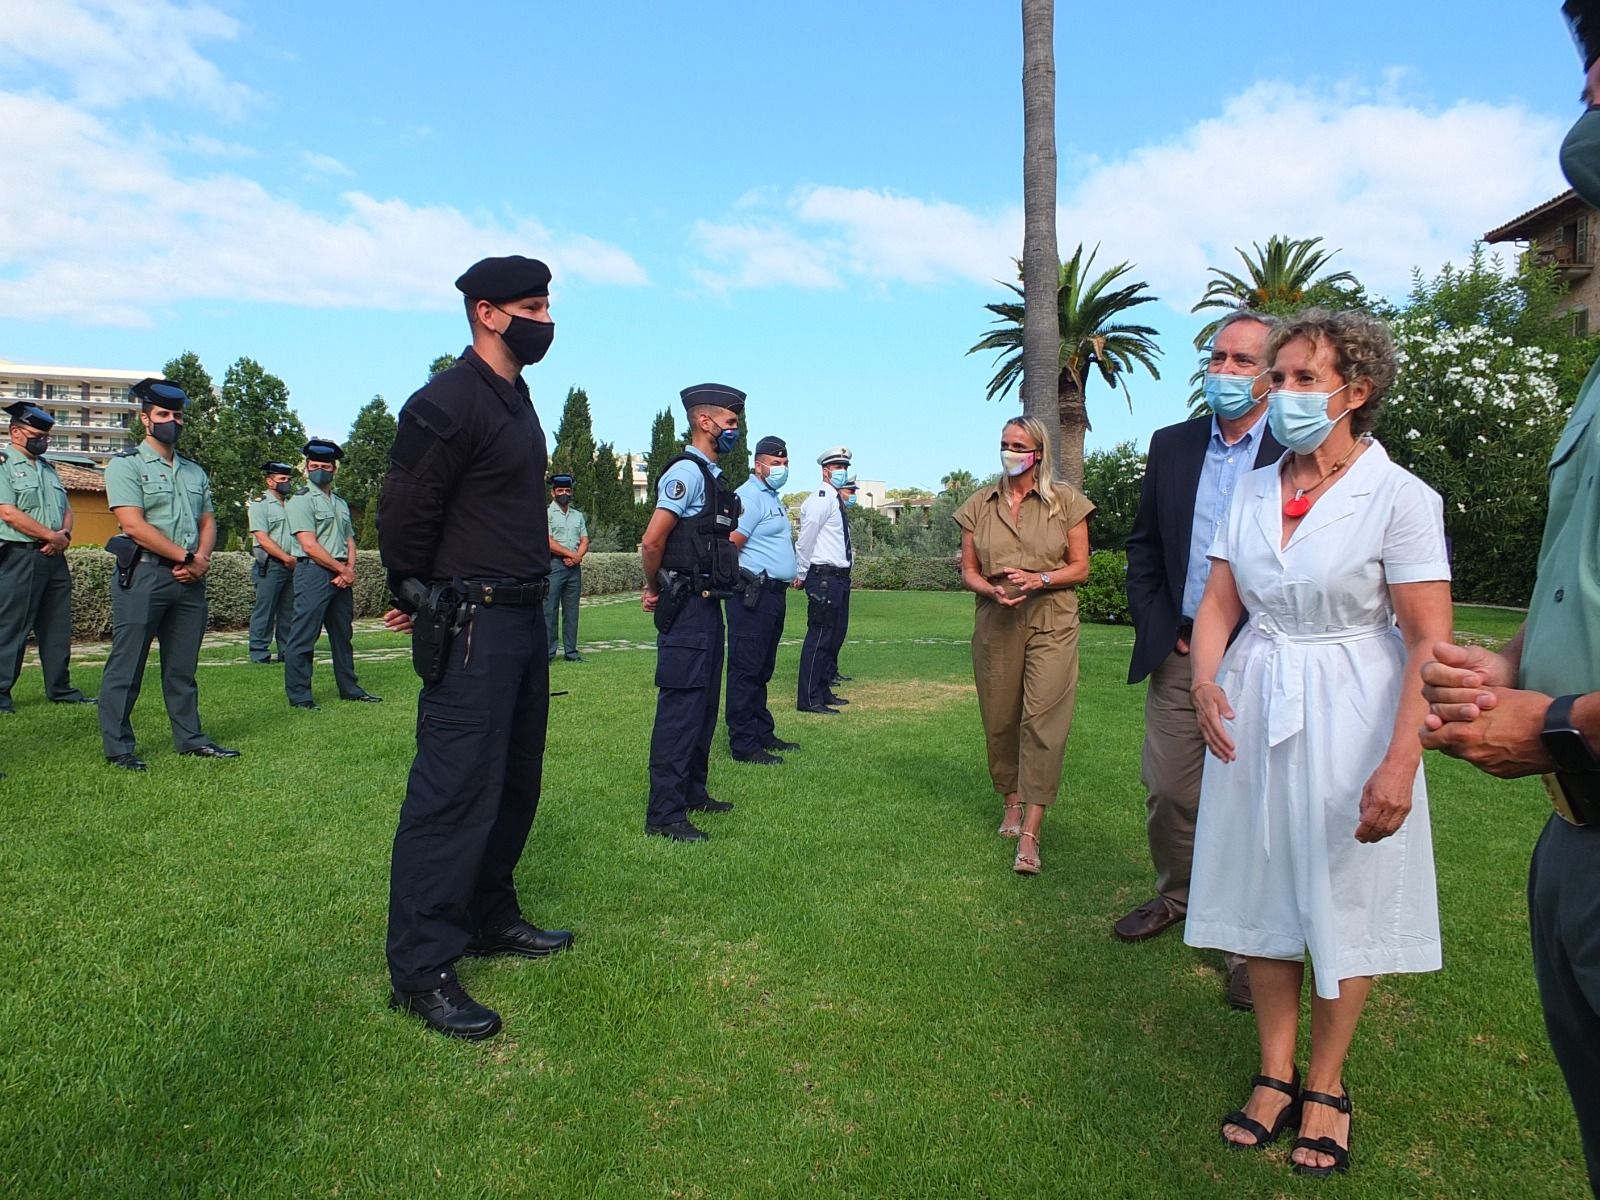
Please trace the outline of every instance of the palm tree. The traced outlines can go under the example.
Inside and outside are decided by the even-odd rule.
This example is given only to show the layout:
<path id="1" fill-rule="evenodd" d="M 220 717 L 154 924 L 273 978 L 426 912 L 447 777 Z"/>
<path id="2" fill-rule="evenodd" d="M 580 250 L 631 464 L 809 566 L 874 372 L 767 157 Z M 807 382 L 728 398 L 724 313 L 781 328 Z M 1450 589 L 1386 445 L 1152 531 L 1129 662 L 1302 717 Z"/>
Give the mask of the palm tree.
<path id="1" fill-rule="evenodd" d="M 1217 308 L 1230 309 L 1246 307 L 1265 312 L 1286 313 L 1304 306 L 1312 289 L 1334 289 L 1343 284 L 1358 290 L 1358 280 L 1348 272 L 1317 275 L 1339 251 L 1319 249 L 1322 238 L 1294 239 L 1273 234 L 1264 247 L 1253 242 L 1254 258 L 1238 247 L 1234 247 L 1244 265 L 1248 279 L 1214 267 L 1208 269 L 1215 277 L 1191 312 Z M 1195 348 L 1205 348 L 1223 318 L 1219 317 L 1202 328 L 1195 338 Z"/>
<path id="2" fill-rule="evenodd" d="M 1049 380 L 1057 374 L 1058 335 L 1052 310 L 1057 306 L 1051 288 L 1060 263 L 1056 232 L 1057 162 L 1055 139 L 1055 74 L 1053 50 L 1053 0 L 1022 0 L 1024 144 L 1023 182 L 1025 223 L 1022 271 L 1024 297 L 1020 365 L 1025 379 Z M 1022 391 L 1024 413 L 1049 423 L 1055 419 L 1052 389 L 1045 385 L 1031 390 L 1024 384 Z M 1055 466 L 1061 467 L 1063 448 L 1058 439 Z"/>
<path id="3" fill-rule="evenodd" d="M 964 497 L 971 494 L 977 488 L 977 481 L 972 472 L 964 469 L 957 469 L 940 479 L 943 491 Z"/>
<path id="4" fill-rule="evenodd" d="M 1084 434 L 1090 429 L 1085 394 L 1093 368 L 1109 386 L 1121 386 L 1132 410 L 1124 374 L 1141 365 L 1156 379 L 1161 377 L 1153 359 L 1159 356 L 1154 327 L 1123 322 L 1117 318 L 1137 306 L 1157 300 L 1144 282 L 1119 283 L 1134 267 L 1125 261 L 1096 276 L 1091 271 L 1098 248 L 1085 259 L 1081 243 L 1070 260 L 1059 265 L 1057 295 L 1058 349 L 1054 422 L 1058 425 L 1058 459 L 1063 477 L 1077 487 L 1082 487 Z M 996 316 L 996 326 L 966 353 L 996 349 L 999 368 L 987 388 L 986 399 L 996 399 L 1009 393 L 1023 375 L 1023 303 L 1003 302 L 984 306 Z M 1020 298 L 1024 289 L 1006 284 Z"/>

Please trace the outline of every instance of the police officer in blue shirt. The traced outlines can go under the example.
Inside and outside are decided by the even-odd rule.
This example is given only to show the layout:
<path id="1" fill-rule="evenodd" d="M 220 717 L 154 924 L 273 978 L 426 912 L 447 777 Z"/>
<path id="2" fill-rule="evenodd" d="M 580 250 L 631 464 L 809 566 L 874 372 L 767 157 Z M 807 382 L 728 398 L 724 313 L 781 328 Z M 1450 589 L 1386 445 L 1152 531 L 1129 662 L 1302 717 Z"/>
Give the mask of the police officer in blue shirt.
<path id="1" fill-rule="evenodd" d="M 767 700 L 767 687 L 773 673 L 786 615 L 786 593 L 792 584 L 797 568 L 791 524 L 779 494 L 788 477 L 788 449 L 782 439 L 768 436 L 757 442 L 751 476 L 736 490 L 742 506 L 738 529 L 730 537 L 739 550 L 740 584 L 737 594 L 727 600 L 728 654 L 726 719 L 732 756 L 737 761 L 773 766 L 784 761 L 771 751 L 799 749 L 798 744 L 778 738 Z"/>
<path id="2" fill-rule="evenodd" d="M 746 394 L 723 384 L 702 384 L 682 391 L 691 437 L 685 451 L 668 463 L 659 480 L 657 505 L 640 543 L 644 582 L 643 609 L 653 614 L 658 633 L 656 683 L 660 692 L 650 751 L 650 788 L 645 833 L 681 841 L 704 841 L 707 835 L 689 821 L 689 812 L 728 812 L 734 805 L 713 799 L 706 790 L 709 752 L 716 725 L 724 653 L 721 598 L 731 594 L 738 582 L 738 551 L 730 539 L 739 519 L 739 498 L 722 481 L 716 459 L 735 443 Z"/>

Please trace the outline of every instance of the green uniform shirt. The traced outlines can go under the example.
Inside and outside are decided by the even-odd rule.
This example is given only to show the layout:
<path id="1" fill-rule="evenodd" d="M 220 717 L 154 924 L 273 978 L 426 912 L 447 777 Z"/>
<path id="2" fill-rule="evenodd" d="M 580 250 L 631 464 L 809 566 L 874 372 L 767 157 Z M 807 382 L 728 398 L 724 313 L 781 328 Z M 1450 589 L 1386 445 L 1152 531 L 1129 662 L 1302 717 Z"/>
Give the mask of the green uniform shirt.
<path id="1" fill-rule="evenodd" d="M 214 512 L 210 483 L 205 471 L 193 461 L 176 454 L 171 465 L 146 440 L 132 451 L 119 453 L 106 465 L 105 478 L 108 506 L 113 509 L 130 506 L 140 508 L 149 524 L 185 550 L 192 551 L 198 548 L 201 516 Z"/>
<path id="2" fill-rule="evenodd" d="M 31 458 L 19 450 L 11 449 L 0 453 L 0 505 L 14 505 L 25 515 L 54 532 L 63 528 L 68 502 L 66 491 L 53 467 L 42 458 Z M 34 539 L 0 520 L 0 540 L 33 543 Z"/>
<path id="3" fill-rule="evenodd" d="M 587 536 L 586 518 L 582 512 L 571 506 L 564 513 L 558 505 L 552 502 L 548 507 L 549 538 L 575 552 L 581 538 Z"/>
<path id="4" fill-rule="evenodd" d="M 293 554 L 299 546 L 288 527 L 287 505 L 284 499 L 274 492 L 269 491 L 249 502 L 247 509 L 250 531 L 263 533 L 286 553 Z"/>
<path id="5" fill-rule="evenodd" d="M 1549 507 L 1538 564 L 1538 573 L 1525 627 L 1520 673 L 1520 686 L 1553 696 L 1600 691 L 1600 488 L 1595 487 L 1595 476 L 1600 467 L 1600 365 L 1598 360 L 1585 382 L 1550 461 Z"/>
<path id="6" fill-rule="evenodd" d="M 353 537 L 353 524 L 347 503 L 336 494 L 325 494 L 319 487 L 309 486 L 292 495 L 285 505 L 289 538 L 286 548 L 298 558 L 310 558 L 295 535 L 301 532 L 313 533 L 319 544 L 335 559 L 344 560 L 348 553 L 348 539 Z"/>

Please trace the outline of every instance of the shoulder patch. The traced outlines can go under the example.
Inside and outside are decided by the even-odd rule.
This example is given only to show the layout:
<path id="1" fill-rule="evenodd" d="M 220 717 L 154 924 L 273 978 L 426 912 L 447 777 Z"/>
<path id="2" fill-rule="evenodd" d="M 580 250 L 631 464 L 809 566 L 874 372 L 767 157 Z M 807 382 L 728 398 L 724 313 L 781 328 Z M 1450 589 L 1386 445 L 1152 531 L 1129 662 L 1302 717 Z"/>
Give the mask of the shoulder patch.
<path id="1" fill-rule="evenodd" d="M 310 485 L 303 485 L 295 490 L 294 495 L 309 495 L 311 490 Z"/>
<path id="2" fill-rule="evenodd" d="M 138 452 L 138 447 L 130 447 L 130 448 L 115 452 L 112 457 L 119 458 L 126 458 L 136 456 Z"/>
<path id="3" fill-rule="evenodd" d="M 7 454 L 4 450 L 0 450 L 0 465 L 8 461 Z"/>
<path id="4" fill-rule="evenodd" d="M 666 497 L 672 500 L 681 500 L 686 493 L 686 486 L 682 480 L 676 479 L 669 479 L 666 483 L 664 490 Z"/>
<path id="5" fill-rule="evenodd" d="M 820 497 L 826 497 L 827 494 L 826 489 L 819 489 L 817 496 Z"/>
<path id="6" fill-rule="evenodd" d="M 419 393 L 411 398 L 404 410 L 426 427 L 442 438 L 448 438 L 457 429 L 457 422 L 453 415 L 425 395 Z"/>

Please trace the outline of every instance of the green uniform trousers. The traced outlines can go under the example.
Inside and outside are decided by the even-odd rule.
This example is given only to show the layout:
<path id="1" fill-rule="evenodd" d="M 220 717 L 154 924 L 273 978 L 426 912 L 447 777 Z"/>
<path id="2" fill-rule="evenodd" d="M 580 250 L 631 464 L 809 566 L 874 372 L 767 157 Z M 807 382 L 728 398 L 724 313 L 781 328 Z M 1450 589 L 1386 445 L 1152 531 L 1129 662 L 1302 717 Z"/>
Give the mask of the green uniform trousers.
<path id="1" fill-rule="evenodd" d="M 0 560 L 0 711 L 12 708 L 11 690 L 19 676 L 30 631 L 36 637 L 46 696 L 53 701 L 77 701 L 84 695 L 69 682 L 69 660 L 72 622 L 70 573 L 65 555 L 42 555 L 33 543 L 9 542 Z"/>
<path id="2" fill-rule="evenodd" d="M 997 793 L 1019 793 L 1022 804 L 1053 805 L 1060 785 L 1065 749 L 1074 713 L 1079 664 L 1077 613 L 1065 616 L 1030 601 L 1017 609 L 1004 608 L 994 602 L 980 602 L 976 609 L 972 653 L 980 712 L 985 732 L 990 775 Z"/>
<path id="3" fill-rule="evenodd" d="M 334 573 L 308 558 L 299 560 L 291 576 L 294 593 L 294 616 L 288 640 L 283 646 L 284 674 L 287 697 L 291 703 L 308 703 L 313 699 L 311 686 L 315 645 L 322 630 L 326 627 L 338 695 L 347 699 L 362 695 L 354 665 L 352 640 L 353 618 L 353 597 L 351 589 L 333 586 Z"/>
<path id="4" fill-rule="evenodd" d="M 276 559 L 270 559 L 263 567 L 252 566 L 252 577 L 256 588 L 249 629 L 249 656 L 254 662 L 266 662 L 275 639 L 280 659 L 285 653 L 294 614 L 294 572 Z"/>
<path id="5" fill-rule="evenodd" d="M 104 752 L 108 758 L 135 751 L 136 744 L 130 718 L 141 689 L 144 670 L 153 638 L 159 641 L 162 691 L 176 746 L 180 753 L 209 743 L 200 726 L 195 672 L 208 618 L 205 581 L 189 584 L 180 583 L 164 564 L 141 560 L 135 567 L 130 586 L 124 589 L 112 578 L 113 641 L 102 679 L 99 710 Z"/>

